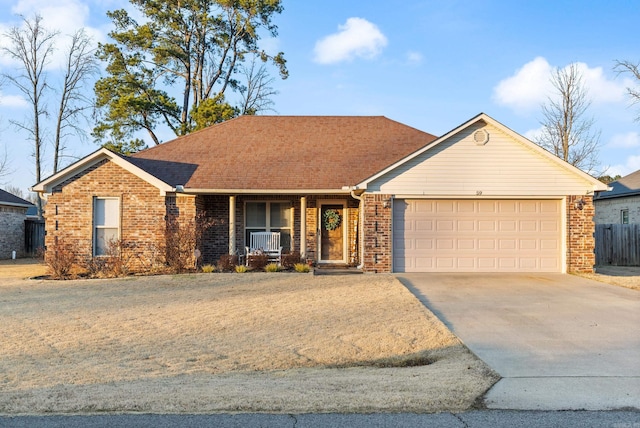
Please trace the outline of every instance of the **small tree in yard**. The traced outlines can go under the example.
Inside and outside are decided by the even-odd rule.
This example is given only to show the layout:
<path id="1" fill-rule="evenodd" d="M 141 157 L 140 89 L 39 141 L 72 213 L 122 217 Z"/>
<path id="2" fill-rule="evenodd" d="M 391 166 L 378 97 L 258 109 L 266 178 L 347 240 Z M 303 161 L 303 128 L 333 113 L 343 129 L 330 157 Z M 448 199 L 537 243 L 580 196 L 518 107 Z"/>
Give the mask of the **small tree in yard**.
<path id="1" fill-rule="evenodd" d="M 187 271 L 195 268 L 195 251 L 199 245 L 203 234 L 218 222 L 214 219 L 207 217 L 205 213 L 200 213 L 193 219 L 181 220 L 176 217 L 170 217 L 167 223 L 165 235 L 166 244 L 165 253 L 166 263 L 172 271 L 179 272 Z"/>

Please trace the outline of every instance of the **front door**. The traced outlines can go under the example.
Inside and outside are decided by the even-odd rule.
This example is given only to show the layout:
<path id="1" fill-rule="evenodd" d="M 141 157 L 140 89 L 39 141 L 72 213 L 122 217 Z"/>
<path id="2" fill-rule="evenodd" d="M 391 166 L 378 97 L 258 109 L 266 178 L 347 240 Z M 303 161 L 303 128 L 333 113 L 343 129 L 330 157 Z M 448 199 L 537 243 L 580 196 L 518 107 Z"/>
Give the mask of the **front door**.
<path id="1" fill-rule="evenodd" d="M 320 217 L 319 219 L 321 234 L 320 248 L 321 262 L 334 263 L 345 263 L 345 234 L 346 226 L 344 222 L 345 209 L 343 204 L 332 204 L 320 204 Z"/>

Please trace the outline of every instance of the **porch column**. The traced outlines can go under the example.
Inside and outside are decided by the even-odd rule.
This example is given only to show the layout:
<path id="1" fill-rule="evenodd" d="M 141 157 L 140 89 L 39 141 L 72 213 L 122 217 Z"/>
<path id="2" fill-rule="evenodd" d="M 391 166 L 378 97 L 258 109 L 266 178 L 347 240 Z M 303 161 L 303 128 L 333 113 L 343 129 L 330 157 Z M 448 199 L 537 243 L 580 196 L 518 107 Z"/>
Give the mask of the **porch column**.
<path id="1" fill-rule="evenodd" d="M 300 209 L 301 213 L 300 226 L 300 255 L 302 259 L 306 258 L 306 218 L 307 200 L 304 196 L 300 198 Z"/>
<path id="2" fill-rule="evenodd" d="M 234 255 L 236 252 L 236 234 L 235 230 L 236 230 L 235 226 L 236 204 L 236 200 L 235 196 L 230 196 L 229 199 L 229 254 Z"/>

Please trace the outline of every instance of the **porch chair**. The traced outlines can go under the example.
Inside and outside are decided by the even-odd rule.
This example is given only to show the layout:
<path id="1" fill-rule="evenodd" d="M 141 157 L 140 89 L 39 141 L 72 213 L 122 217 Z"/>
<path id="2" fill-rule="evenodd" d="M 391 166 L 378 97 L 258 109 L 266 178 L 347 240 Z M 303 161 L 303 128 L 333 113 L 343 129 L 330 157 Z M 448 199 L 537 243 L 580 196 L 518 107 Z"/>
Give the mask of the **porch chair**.
<path id="1" fill-rule="evenodd" d="M 269 261 L 274 261 L 279 264 L 281 263 L 281 256 L 283 247 L 280 244 L 280 239 L 281 235 L 280 232 L 251 232 L 250 237 L 250 246 L 245 247 L 245 260 L 247 267 L 249 264 L 249 259 L 252 255 L 267 254 Z"/>

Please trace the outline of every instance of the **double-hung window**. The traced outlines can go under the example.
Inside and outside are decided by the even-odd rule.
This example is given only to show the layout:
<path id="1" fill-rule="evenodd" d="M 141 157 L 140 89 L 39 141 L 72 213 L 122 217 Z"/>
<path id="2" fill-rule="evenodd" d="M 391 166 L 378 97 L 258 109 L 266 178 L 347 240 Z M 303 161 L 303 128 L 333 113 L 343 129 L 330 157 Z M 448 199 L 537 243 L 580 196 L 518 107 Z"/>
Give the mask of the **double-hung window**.
<path id="1" fill-rule="evenodd" d="M 107 255 L 109 243 L 119 239 L 120 231 L 120 200 L 117 198 L 108 198 L 96 197 L 94 200 L 94 210 L 93 215 L 94 231 L 93 248 L 94 256 Z"/>
<path id="2" fill-rule="evenodd" d="M 629 210 L 627 209 L 622 209 L 620 213 L 621 213 L 621 223 L 624 224 L 629 224 Z"/>
<path id="3" fill-rule="evenodd" d="M 285 253 L 291 250 L 292 223 L 292 210 L 290 202 L 252 202 L 245 203 L 245 239 L 246 245 L 249 245 L 251 232 L 258 232 L 262 231 L 277 232 L 281 232 L 281 244 Z"/>

